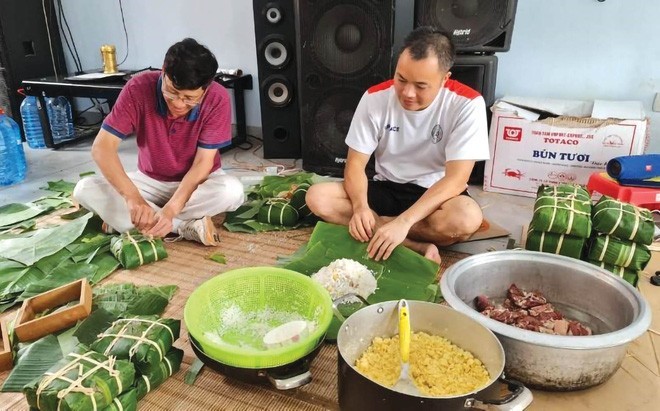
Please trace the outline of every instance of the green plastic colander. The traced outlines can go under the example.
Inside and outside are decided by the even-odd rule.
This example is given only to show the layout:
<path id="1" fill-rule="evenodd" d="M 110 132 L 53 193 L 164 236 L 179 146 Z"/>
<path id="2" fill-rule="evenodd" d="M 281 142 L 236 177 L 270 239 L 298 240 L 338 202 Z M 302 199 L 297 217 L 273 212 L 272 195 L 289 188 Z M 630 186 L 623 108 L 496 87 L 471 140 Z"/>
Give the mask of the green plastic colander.
<path id="1" fill-rule="evenodd" d="M 291 363 L 311 352 L 323 339 L 332 319 L 332 301 L 328 292 L 319 284 L 309 277 L 294 271 L 273 267 L 251 267 L 228 271 L 205 282 L 190 295 L 184 310 L 184 320 L 189 333 L 198 343 L 207 356 L 226 365 L 245 368 L 270 368 Z M 262 340 L 264 332 L 292 319 L 302 319 L 314 325 L 309 332 L 297 341 L 275 348 L 265 348 Z"/>

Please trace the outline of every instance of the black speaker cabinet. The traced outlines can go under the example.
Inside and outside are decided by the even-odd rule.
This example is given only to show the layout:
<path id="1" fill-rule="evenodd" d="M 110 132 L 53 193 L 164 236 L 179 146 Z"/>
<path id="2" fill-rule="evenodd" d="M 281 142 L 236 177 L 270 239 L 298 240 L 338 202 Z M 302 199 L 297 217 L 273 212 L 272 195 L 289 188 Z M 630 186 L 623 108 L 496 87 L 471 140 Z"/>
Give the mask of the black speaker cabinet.
<path id="1" fill-rule="evenodd" d="M 478 52 L 487 53 L 508 51 L 510 47 L 516 9 L 517 0 L 415 0 L 415 26 L 434 26 L 444 30 L 451 34 L 458 53 L 471 53 Z"/>
<path id="2" fill-rule="evenodd" d="M 457 55 L 454 66 L 451 69 L 451 78 L 469 86 L 482 94 L 486 104 L 486 114 L 489 127 L 491 114 L 490 107 L 495 103 L 495 94 L 497 70 L 498 61 L 496 56 L 492 55 Z M 483 183 L 485 163 L 484 161 L 477 161 L 469 179 L 469 184 L 474 184 L 479 185 Z"/>
<path id="3" fill-rule="evenodd" d="M 356 107 L 363 93 L 371 86 L 391 78 L 391 58 L 393 39 L 393 0 L 297 0 L 298 12 L 298 44 L 302 137 L 303 168 L 321 174 L 342 176 L 348 148 L 344 142 Z"/>
<path id="4" fill-rule="evenodd" d="M 294 0 L 265 1 L 261 0 L 254 0 L 253 5 L 260 97 L 264 158 L 301 158 L 301 150 L 299 94 L 297 86 L 296 36 Z"/>
<path id="5" fill-rule="evenodd" d="M 16 92 L 21 86 L 22 80 L 51 76 L 56 73 L 63 76 L 67 73 L 53 0 L 46 0 L 45 4 L 47 20 L 44 14 L 42 0 L 23 0 L 19 1 L 0 1 L 0 70 L 6 84 L 12 117 L 21 125 L 20 113 L 19 109 L 23 98 Z M 48 31 L 51 33 L 49 42 Z M 48 30 L 46 24 L 48 21 Z"/>

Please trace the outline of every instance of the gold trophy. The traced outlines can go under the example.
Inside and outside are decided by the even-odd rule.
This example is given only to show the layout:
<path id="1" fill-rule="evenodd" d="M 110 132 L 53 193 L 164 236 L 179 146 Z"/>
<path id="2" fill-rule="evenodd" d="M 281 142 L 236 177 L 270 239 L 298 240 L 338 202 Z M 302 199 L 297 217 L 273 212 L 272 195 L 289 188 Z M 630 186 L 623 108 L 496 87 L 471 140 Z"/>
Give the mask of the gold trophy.
<path id="1" fill-rule="evenodd" d="M 114 45 L 106 45 L 101 46 L 100 50 L 103 62 L 103 74 L 113 74 L 118 72 L 117 66 L 116 53 L 116 49 Z"/>

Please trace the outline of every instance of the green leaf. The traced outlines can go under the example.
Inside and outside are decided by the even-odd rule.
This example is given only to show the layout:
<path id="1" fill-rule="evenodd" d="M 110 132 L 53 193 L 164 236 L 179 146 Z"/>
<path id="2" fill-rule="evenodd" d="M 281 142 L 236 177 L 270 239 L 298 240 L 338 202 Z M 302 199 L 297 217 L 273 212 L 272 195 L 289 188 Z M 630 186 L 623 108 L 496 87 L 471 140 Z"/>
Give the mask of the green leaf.
<path id="1" fill-rule="evenodd" d="M 184 378 L 184 382 L 189 385 L 194 385 L 196 379 L 204 364 L 202 361 L 196 358 L 187 371 Z"/>
<path id="2" fill-rule="evenodd" d="M 149 294 L 139 295 L 135 297 L 127 304 L 126 313 L 128 315 L 159 315 L 163 313 L 169 301 L 169 300 L 161 295 L 150 293 Z"/>
<path id="3" fill-rule="evenodd" d="M 47 208 L 31 203 L 24 204 L 18 203 L 5 204 L 7 205 L 0 206 L 0 229 L 5 229 L 9 226 L 13 226 L 26 220 L 31 219 L 47 211 Z"/>
<path id="4" fill-rule="evenodd" d="M 94 285 L 98 283 L 107 277 L 112 273 L 120 266 L 119 262 L 109 250 L 105 252 L 101 253 L 94 256 L 89 263 L 97 266 L 97 270 L 95 274 L 89 279 L 91 284 Z"/>
<path id="5" fill-rule="evenodd" d="M 79 177 L 82 178 L 89 176 L 94 175 L 97 173 L 94 171 L 88 171 L 86 172 L 81 173 L 80 172 Z"/>
<path id="6" fill-rule="evenodd" d="M 98 335 L 107 329 L 119 317 L 101 308 L 95 310 L 84 320 L 77 326 L 73 334 L 80 342 L 90 346 L 98 338 Z"/>
<path id="7" fill-rule="evenodd" d="M 208 256 L 208 260 L 209 259 L 218 263 L 222 264 L 226 264 L 226 256 L 220 253 L 215 253 Z"/>
<path id="8" fill-rule="evenodd" d="M 43 374 L 53 365 L 63 358 L 63 354 L 57 337 L 51 334 L 36 341 L 23 350 L 19 352 L 19 357 L 14 367 L 2 386 L 1 392 L 21 392 L 24 386 L 36 379 L 43 377 Z"/>
<path id="9" fill-rule="evenodd" d="M 92 264 L 79 264 L 69 263 L 56 268 L 47 276 L 41 280 L 30 283 L 25 289 L 18 299 L 22 301 L 42 293 L 84 278 L 91 278 L 99 268 Z"/>
<path id="10" fill-rule="evenodd" d="M 33 203 L 43 207 L 46 207 L 51 209 L 56 210 L 69 207 L 73 205 L 73 203 L 70 198 L 66 197 L 61 197 L 63 196 L 59 195 L 55 195 L 43 197 L 33 202 Z"/>
<path id="11" fill-rule="evenodd" d="M 27 265 L 31 265 L 42 258 L 53 254 L 60 250 L 75 240 L 83 231 L 92 213 L 88 213 L 87 215 L 64 225 L 52 228 L 40 229 L 28 236 L 0 240 L 0 256 L 9 259 L 15 260 Z"/>
<path id="12" fill-rule="evenodd" d="M 79 209 L 62 215 L 60 217 L 65 220 L 73 220 L 78 218 L 90 212 L 81 206 Z"/>
<path id="13" fill-rule="evenodd" d="M 63 193 L 67 195 L 71 195 L 76 184 L 77 183 L 70 182 L 61 179 L 57 181 L 48 181 L 46 187 L 40 187 L 44 190 L 56 192 Z"/>
<path id="14" fill-rule="evenodd" d="M 162 313 L 168 302 L 179 287 L 173 285 L 157 287 L 148 286 L 138 287 L 129 283 L 122 283 L 120 284 L 111 284 L 99 287 L 93 288 L 93 309 L 102 308 L 115 315 L 121 317 L 131 314 L 157 314 Z"/>

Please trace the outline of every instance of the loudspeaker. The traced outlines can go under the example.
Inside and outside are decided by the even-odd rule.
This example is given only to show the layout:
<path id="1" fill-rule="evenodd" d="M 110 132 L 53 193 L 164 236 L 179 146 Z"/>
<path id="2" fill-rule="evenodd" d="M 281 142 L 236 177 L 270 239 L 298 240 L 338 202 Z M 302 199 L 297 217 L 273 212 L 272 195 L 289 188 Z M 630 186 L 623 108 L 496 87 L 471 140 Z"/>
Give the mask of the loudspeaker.
<path id="1" fill-rule="evenodd" d="M 297 0 L 298 44 L 302 142 L 303 168 L 320 174 L 342 175 L 348 149 L 344 142 L 356 107 L 363 93 L 371 86 L 391 78 L 391 64 L 393 37 L 394 0 Z"/>
<path id="2" fill-rule="evenodd" d="M 450 70 L 452 78 L 478 91 L 484 98 L 487 108 L 494 104 L 498 61 L 497 57 L 493 55 L 457 55 L 454 64 Z"/>
<path id="3" fill-rule="evenodd" d="M 457 55 L 454 65 L 451 69 L 451 78 L 469 86 L 482 94 L 486 104 L 486 114 L 489 127 L 492 113 L 489 108 L 495 103 L 495 95 L 497 68 L 498 61 L 496 56 L 492 55 Z M 469 178 L 469 184 L 478 185 L 483 183 L 485 165 L 485 161 L 477 161 Z"/>
<path id="4" fill-rule="evenodd" d="M 451 34 L 458 53 L 471 53 L 475 52 L 486 53 L 509 51 L 510 46 L 516 9 L 517 0 L 415 0 L 415 26 L 433 26 L 444 30 Z"/>
<path id="5" fill-rule="evenodd" d="M 297 86 L 296 33 L 294 0 L 267 1 L 261 0 L 253 0 L 253 7 L 255 30 L 263 139 L 264 158 L 301 158 L 301 143 L 299 101 Z"/>
<path id="6" fill-rule="evenodd" d="M 23 80 L 55 75 L 56 70 L 59 76 L 66 75 L 67 71 L 53 1 L 45 0 L 46 15 L 47 19 L 44 15 L 44 6 L 41 0 L 23 0 L 19 1 L 0 1 L 0 74 L 4 79 L 12 117 L 21 125 L 20 106 L 22 99 L 17 92 Z"/>

